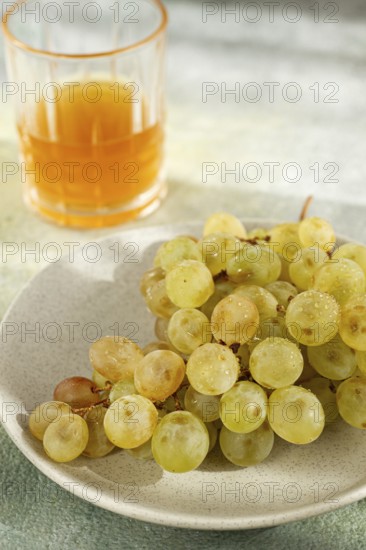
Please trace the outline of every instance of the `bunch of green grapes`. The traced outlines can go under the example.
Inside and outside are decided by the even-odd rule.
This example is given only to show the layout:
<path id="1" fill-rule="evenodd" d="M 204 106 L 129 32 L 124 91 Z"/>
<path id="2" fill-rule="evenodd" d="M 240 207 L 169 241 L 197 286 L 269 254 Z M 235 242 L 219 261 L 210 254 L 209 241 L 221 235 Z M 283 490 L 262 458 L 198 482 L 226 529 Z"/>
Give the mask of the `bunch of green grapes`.
<path id="1" fill-rule="evenodd" d="M 334 230 L 328 222 L 319 218 L 306 218 L 297 223 L 283 223 L 268 229 L 258 228 L 248 233 L 238 218 L 228 213 L 216 213 L 207 220 L 201 237 L 178 236 L 162 244 L 157 250 L 152 267 L 141 277 L 140 290 L 148 308 L 155 317 L 156 340 L 142 346 L 122 336 L 105 336 L 91 345 L 89 355 L 92 372 L 90 378 L 75 375 L 56 384 L 52 400 L 35 406 L 29 417 L 29 430 L 42 444 L 48 456 L 56 462 L 68 462 L 80 456 L 101 457 L 122 448 L 132 459 L 153 460 L 168 472 L 183 473 L 198 467 L 217 444 L 225 458 L 237 466 L 246 467 L 260 463 L 268 457 L 278 436 L 291 444 L 303 445 L 315 441 L 328 425 L 340 419 L 354 427 L 366 430 L 366 246 L 350 243 L 337 248 Z"/>

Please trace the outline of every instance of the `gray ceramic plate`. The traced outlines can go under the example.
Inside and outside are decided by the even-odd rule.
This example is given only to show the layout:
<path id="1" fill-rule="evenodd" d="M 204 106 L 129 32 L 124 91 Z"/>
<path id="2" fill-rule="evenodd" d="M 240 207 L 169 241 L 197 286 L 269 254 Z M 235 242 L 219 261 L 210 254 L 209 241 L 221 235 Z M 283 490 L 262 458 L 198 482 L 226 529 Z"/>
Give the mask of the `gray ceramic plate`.
<path id="1" fill-rule="evenodd" d="M 154 253 L 159 243 L 178 234 L 200 234 L 202 228 L 197 223 L 135 230 L 121 233 L 99 242 L 98 247 L 89 247 L 72 262 L 67 258 L 49 266 L 31 281 L 14 302 L 3 320 L 0 351 L 1 410 L 4 427 L 17 446 L 34 465 L 59 485 L 90 502 L 114 512 L 142 520 L 182 527 L 210 529 L 242 529 L 274 525 L 323 513 L 366 497 L 366 433 L 352 428 L 339 421 L 329 427 L 318 441 L 306 446 L 295 446 L 277 440 L 273 452 L 263 464 L 247 469 L 237 468 L 224 462 L 218 454 L 212 454 L 200 468 L 190 473 L 177 475 L 163 472 L 154 462 L 138 462 L 122 451 L 117 451 L 104 458 L 94 460 L 82 457 L 68 464 L 55 464 L 46 457 L 40 443 L 31 437 L 27 428 L 27 414 L 36 404 L 50 399 L 55 384 L 65 377 L 77 374 L 89 376 L 88 349 L 91 341 L 100 335 L 118 333 L 134 339 L 142 345 L 153 339 L 153 317 L 146 309 L 138 290 L 140 276 L 151 264 Z M 261 220 L 247 220 L 247 228 L 261 225 Z M 98 256 L 100 261 L 92 262 Z"/>

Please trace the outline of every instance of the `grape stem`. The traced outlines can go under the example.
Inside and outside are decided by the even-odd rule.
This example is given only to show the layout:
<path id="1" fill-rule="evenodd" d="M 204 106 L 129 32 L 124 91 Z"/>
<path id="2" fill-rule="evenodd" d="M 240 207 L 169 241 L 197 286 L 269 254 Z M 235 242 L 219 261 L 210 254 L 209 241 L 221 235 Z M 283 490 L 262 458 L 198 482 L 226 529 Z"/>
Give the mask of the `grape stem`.
<path id="1" fill-rule="evenodd" d="M 300 221 L 304 220 L 306 218 L 308 210 L 313 200 L 313 196 L 309 196 L 306 200 L 300 213 L 299 220 Z"/>
<path id="2" fill-rule="evenodd" d="M 76 408 L 72 408 L 72 412 L 75 414 L 79 414 L 83 415 L 85 414 L 94 408 L 101 405 L 106 407 L 108 408 L 110 404 L 109 399 L 110 398 L 106 398 L 98 402 L 87 407 Z"/>

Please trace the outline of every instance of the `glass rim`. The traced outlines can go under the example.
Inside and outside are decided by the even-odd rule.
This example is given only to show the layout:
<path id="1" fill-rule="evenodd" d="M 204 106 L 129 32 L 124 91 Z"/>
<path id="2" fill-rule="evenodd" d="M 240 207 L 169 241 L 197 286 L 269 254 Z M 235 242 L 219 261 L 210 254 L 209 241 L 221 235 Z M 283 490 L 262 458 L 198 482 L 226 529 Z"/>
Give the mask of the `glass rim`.
<path id="1" fill-rule="evenodd" d="M 27 3 L 30 0 L 15 0 L 13 4 L 6 11 L 1 23 L 5 38 L 14 46 L 24 51 L 38 55 L 51 58 L 68 59 L 88 59 L 106 57 L 117 55 L 136 49 L 152 41 L 166 30 L 168 19 L 167 11 L 161 0 L 148 0 L 158 8 L 161 16 L 161 21 L 157 29 L 144 38 L 130 45 L 103 52 L 80 54 L 71 54 L 59 52 L 52 52 L 34 47 L 27 44 L 16 37 L 10 30 L 8 24 L 8 20 L 13 14 L 17 6 Z"/>

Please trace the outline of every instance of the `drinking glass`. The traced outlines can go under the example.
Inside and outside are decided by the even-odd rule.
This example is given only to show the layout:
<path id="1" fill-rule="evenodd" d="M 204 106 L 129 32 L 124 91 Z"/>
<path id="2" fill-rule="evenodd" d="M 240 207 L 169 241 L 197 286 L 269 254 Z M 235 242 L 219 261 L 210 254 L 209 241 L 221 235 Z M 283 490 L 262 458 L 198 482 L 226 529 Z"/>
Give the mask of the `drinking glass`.
<path id="1" fill-rule="evenodd" d="M 58 224 L 80 227 L 97 227 L 115 224 L 148 214 L 159 205 L 166 192 L 164 169 L 164 56 L 167 13 L 160 0 L 116 0 L 113 4 L 105 1 L 93 2 L 84 0 L 59 2 L 44 0 L 19 0 L 6 3 L 2 23 L 5 37 L 8 79 L 3 88 L 3 101 L 14 101 L 21 154 L 20 170 L 26 202 L 32 209 Z"/>

